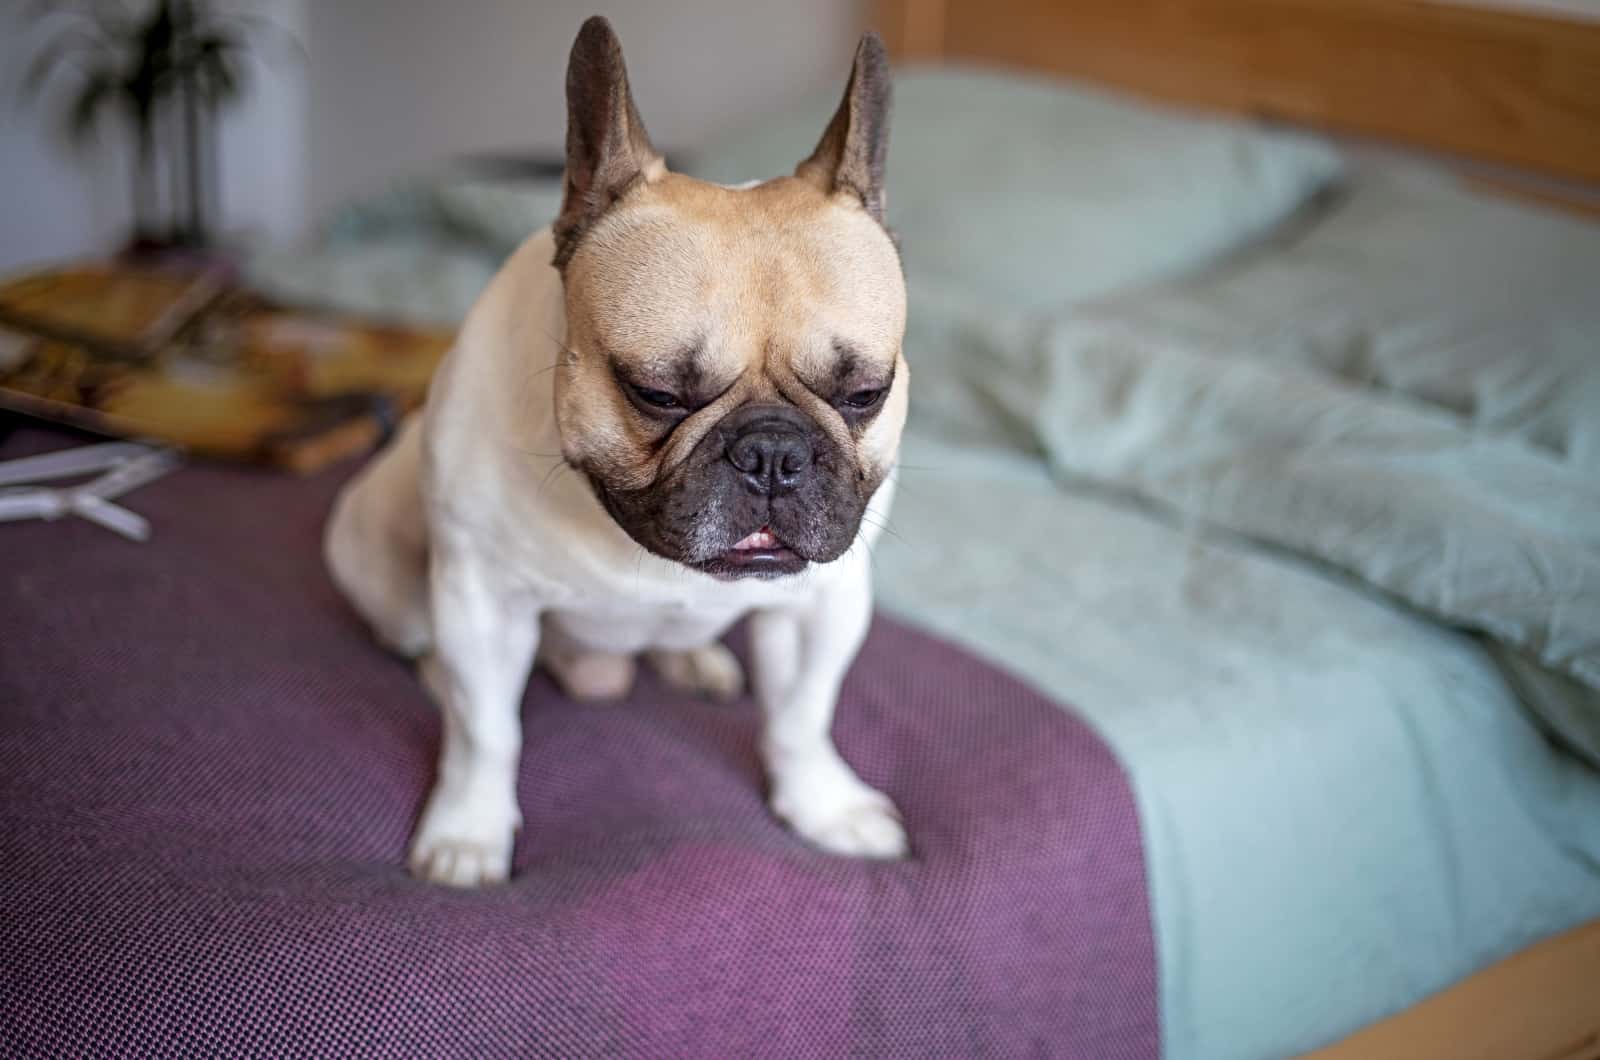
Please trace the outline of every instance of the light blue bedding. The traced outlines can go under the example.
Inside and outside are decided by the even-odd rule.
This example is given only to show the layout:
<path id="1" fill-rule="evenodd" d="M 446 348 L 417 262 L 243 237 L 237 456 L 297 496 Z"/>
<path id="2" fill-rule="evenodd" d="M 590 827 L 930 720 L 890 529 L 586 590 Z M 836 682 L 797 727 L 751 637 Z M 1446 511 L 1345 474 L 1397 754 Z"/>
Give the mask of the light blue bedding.
<path id="1" fill-rule="evenodd" d="M 1383 410 L 1400 409 L 1399 431 L 1446 416 L 1452 428 L 1495 444 L 1545 446 L 1540 460 L 1588 460 L 1591 416 L 1600 410 L 1559 403 L 1571 386 L 1594 386 L 1593 320 L 1576 311 L 1564 318 L 1590 352 L 1560 344 L 1554 412 L 1525 399 L 1516 413 L 1475 419 L 1472 408 L 1437 395 L 1445 382 L 1471 395 L 1440 343 L 1463 330 L 1450 324 L 1449 271 L 1514 246 L 1535 271 L 1541 262 L 1600 275 L 1600 241 L 1569 239 L 1538 214 L 1495 207 L 1477 242 L 1453 229 L 1445 252 L 1363 287 L 1359 278 L 1394 252 L 1379 231 L 1397 211 L 1418 224 L 1429 209 L 1469 226 L 1476 212 L 1455 191 L 1378 179 L 1356 182 L 1343 205 L 1293 240 L 1211 274 L 1070 309 L 996 305 L 908 255 L 913 410 L 891 529 L 877 547 L 876 570 L 884 606 L 1003 663 L 1076 709 L 1106 736 L 1129 770 L 1139 795 L 1161 969 L 1165 1052 L 1176 1058 L 1276 1057 L 1332 1042 L 1507 954 L 1600 914 L 1600 775 L 1566 748 L 1582 746 L 1583 703 L 1554 692 L 1541 713 L 1518 700 L 1528 683 L 1512 684 L 1511 669 L 1535 662 L 1546 639 L 1508 644 L 1479 635 L 1493 628 L 1438 610 L 1424 592 L 1450 573 L 1384 580 L 1386 532 L 1356 533 L 1373 554 L 1341 557 L 1275 526 L 1229 524 L 1210 475 L 1234 459 L 1248 417 L 1214 409 L 1203 438 L 1168 429 L 1187 413 L 1167 361 L 1198 373 L 1238 355 L 1389 430 L 1388 411 L 1368 417 L 1366 393 Z M 554 210 L 554 189 L 424 184 L 346 214 L 330 239 L 306 254 L 262 259 L 255 275 L 269 289 L 397 315 L 458 318 L 505 238 L 493 237 Z M 1150 374 L 1107 382 L 1084 349 L 1123 351 Z M 1322 323 L 1297 339 L 1291 311 L 1261 327 L 1244 307 L 1301 299 L 1306 321 Z M 1385 456 L 1385 434 L 1331 432 L 1354 443 L 1340 467 Z M 1570 643 L 1600 635 L 1584 613 L 1562 613 Z M 1579 520 L 1588 495 L 1550 498 L 1559 521 Z M 1515 313 L 1496 319 L 1495 342 L 1520 342 Z M 1299 262 L 1303 282 L 1284 285 L 1274 255 Z M 1594 561 L 1594 542 L 1574 532 L 1575 563 Z M 1467 344 L 1479 365 L 1509 363 L 1480 344 Z M 1271 216 L 1282 218 L 1317 188 L 1311 181 Z M 1252 398 L 1271 403 L 1277 383 L 1252 383 Z M 1179 266 L 1129 270 L 1145 283 Z M 1433 390 L 1405 366 L 1433 365 Z M 1365 372 L 1338 351 L 1366 350 Z M 1541 599 L 1512 602 L 1537 619 Z"/>
<path id="2" fill-rule="evenodd" d="M 1427 173 L 1367 171 L 1316 220 L 1198 276 L 1046 314 L 935 312 L 912 325 L 916 420 L 889 537 L 878 549 L 878 573 L 887 605 L 1004 661 L 1093 720 L 1127 765 L 1141 804 L 1161 969 L 1164 1043 L 1171 1057 L 1273 1057 L 1325 1045 L 1539 939 L 1600 916 L 1600 697 L 1600 501 L 1591 442 L 1600 428 L 1600 307 L 1583 285 L 1600 272 L 1600 228 L 1473 195 Z"/>
<path id="3" fill-rule="evenodd" d="M 1087 486 L 1061 488 L 1037 459 L 942 445 L 919 432 L 907 442 L 891 528 L 874 557 L 884 606 L 1001 661 L 1091 720 L 1126 763 L 1140 804 L 1159 956 L 1165 1054 L 1180 1058 L 1279 1057 L 1329 1043 L 1547 935 L 1600 915 L 1600 775 L 1551 743 L 1477 638 L 1442 627 L 1322 567 Z"/>

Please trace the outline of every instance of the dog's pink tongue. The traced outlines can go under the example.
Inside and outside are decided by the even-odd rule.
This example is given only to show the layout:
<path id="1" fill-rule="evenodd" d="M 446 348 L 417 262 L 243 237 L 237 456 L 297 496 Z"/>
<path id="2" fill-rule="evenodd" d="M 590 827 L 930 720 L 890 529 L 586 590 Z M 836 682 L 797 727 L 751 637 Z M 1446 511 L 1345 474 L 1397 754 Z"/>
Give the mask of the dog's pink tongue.
<path id="1" fill-rule="evenodd" d="M 776 548 L 779 544 L 778 540 L 766 526 L 742 539 L 733 546 L 733 550 L 759 550 Z"/>

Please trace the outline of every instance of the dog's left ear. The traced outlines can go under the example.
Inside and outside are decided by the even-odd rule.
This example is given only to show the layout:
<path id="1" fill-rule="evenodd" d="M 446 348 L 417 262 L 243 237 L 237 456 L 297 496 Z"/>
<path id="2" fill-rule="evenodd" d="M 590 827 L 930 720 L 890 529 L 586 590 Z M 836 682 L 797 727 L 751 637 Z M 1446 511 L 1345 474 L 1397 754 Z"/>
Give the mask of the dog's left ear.
<path id="1" fill-rule="evenodd" d="M 631 96 L 621 45 L 607 18 L 595 15 L 584 22 L 571 49 L 566 85 L 568 116 L 564 194 L 561 211 L 552 228 L 556 243 L 555 266 L 564 268 L 585 229 L 638 182 L 657 181 L 665 172 L 665 163 L 653 147 Z"/>
<path id="2" fill-rule="evenodd" d="M 877 221 L 884 221 L 884 167 L 888 138 L 888 121 L 891 91 L 888 63 L 884 43 L 874 31 L 866 33 L 859 44 L 843 100 L 812 155 L 798 166 L 795 175 L 830 193 L 843 191 L 853 194 Z"/>

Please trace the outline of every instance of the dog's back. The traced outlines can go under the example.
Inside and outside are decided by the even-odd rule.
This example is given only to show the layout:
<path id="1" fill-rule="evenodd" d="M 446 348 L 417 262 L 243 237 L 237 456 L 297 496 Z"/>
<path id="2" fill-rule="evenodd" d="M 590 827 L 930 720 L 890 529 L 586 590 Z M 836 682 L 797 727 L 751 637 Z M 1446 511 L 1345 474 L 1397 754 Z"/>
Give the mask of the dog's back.
<path id="1" fill-rule="evenodd" d="M 324 535 L 324 560 L 335 582 L 385 646 L 406 657 L 416 658 L 428 652 L 431 642 L 427 586 L 427 522 L 420 489 L 422 414 L 414 413 L 406 418 L 393 441 L 346 486 L 336 501 Z"/>

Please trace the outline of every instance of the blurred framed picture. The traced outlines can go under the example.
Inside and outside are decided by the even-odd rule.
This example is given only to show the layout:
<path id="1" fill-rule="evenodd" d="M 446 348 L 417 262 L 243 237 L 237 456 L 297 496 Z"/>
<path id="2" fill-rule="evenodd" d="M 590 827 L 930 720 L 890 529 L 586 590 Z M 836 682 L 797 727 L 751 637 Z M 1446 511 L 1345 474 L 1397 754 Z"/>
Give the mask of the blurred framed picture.
<path id="1" fill-rule="evenodd" d="M 176 444 L 202 456 L 308 471 L 375 444 L 402 414 L 419 404 L 435 367 L 453 340 L 453 332 L 298 311 L 268 304 L 216 274 L 107 264 L 30 275 L 0 285 L 0 407 L 106 434 Z"/>

